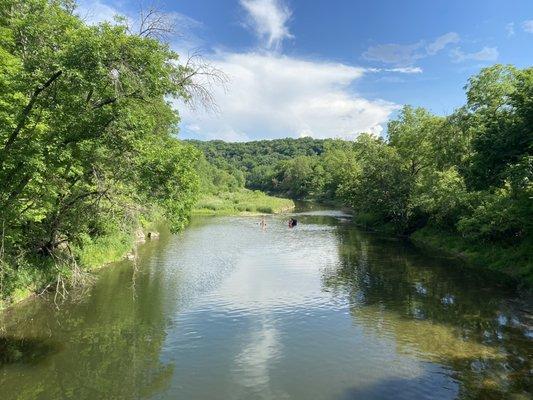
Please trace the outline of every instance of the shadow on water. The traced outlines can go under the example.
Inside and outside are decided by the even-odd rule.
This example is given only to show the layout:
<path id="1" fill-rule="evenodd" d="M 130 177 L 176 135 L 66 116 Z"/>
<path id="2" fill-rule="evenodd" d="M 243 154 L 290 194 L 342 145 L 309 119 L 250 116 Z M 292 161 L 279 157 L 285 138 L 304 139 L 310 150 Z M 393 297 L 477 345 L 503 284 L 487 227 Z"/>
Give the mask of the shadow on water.
<path id="1" fill-rule="evenodd" d="M 464 268 L 451 260 L 430 258 L 399 241 L 384 240 L 375 235 L 365 233 L 351 227 L 345 226 L 337 230 L 341 263 L 335 268 L 323 271 L 322 277 L 324 289 L 347 300 L 353 322 L 373 335 L 394 338 L 398 351 L 450 367 L 452 377 L 460 383 L 459 398 L 493 399 L 526 398 L 532 392 L 531 365 L 531 338 L 532 334 L 530 304 L 518 299 L 514 289 L 506 283 L 501 283 L 498 276 Z M 385 380 L 367 388 L 350 390 L 342 398 L 395 398 L 393 387 L 399 390 L 417 382 L 400 380 L 394 381 Z"/>
<path id="2" fill-rule="evenodd" d="M 34 364 L 56 352 L 60 351 L 60 346 L 56 343 L 42 339 L 32 338 L 19 338 L 8 336 L 0 336 L 0 368 L 4 365 L 22 363 Z"/>
<path id="3" fill-rule="evenodd" d="M 440 376 L 428 373 L 414 378 L 387 378 L 376 383 L 358 387 L 349 388 L 343 391 L 337 398 L 339 400 L 379 400 L 403 398 L 418 399 L 418 398 L 431 399 L 455 398 L 457 394 L 455 389 L 451 387 L 447 387 L 445 377 Z M 426 380 L 430 380 L 435 381 L 440 379 L 442 381 L 440 388 L 435 391 L 435 387 L 425 392 L 421 391 L 422 383 Z"/>

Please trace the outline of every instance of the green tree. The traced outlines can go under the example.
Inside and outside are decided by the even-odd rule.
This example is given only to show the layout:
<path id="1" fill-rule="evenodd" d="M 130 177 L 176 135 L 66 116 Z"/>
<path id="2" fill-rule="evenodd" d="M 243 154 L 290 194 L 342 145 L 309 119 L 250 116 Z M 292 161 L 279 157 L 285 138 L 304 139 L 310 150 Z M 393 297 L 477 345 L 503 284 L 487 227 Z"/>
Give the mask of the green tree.
<path id="1" fill-rule="evenodd" d="M 351 168 L 345 171 L 345 176 L 339 190 L 340 195 L 347 204 L 354 208 L 357 219 L 357 214 L 372 224 L 391 223 L 395 230 L 402 231 L 407 228 L 411 214 L 410 196 L 413 180 L 410 169 L 405 167 L 405 164 L 395 148 L 389 146 L 380 139 L 376 139 L 369 135 L 363 134 L 356 141 L 353 155 L 356 161 L 352 164 Z"/>
<path id="2" fill-rule="evenodd" d="M 435 165 L 434 148 L 434 140 L 442 128 L 445 119 L 433 115 L 423 108 L 413 108 L 410 106 L 404 106 L 397 119 L 391 121 L 388 125 L 388 137 L 390 145 L 394 147 L 397 151 L 402 160 L 406 163 L 410 172 L 414 177 L 424 169 Z"/>
<path id="3" fill-rule="evenodd" d="M 520 72 L 512 66 L 495 65 L 484 69 L 477 75 L 471 78 L 467 86 L 467 108 L 470 113 L 468 123 L 473 132 L 473 153 L 470 159 L 470 169 L 468 173 L 468 180 L 471 187 L 478 189 L 485 189 L 491 186 L 500 186 L 505 179 L 505 170 L 508 164 L 516 163 L 523 155 L 532 152 L 533 134 L 531 127 L 531 100 L 526 100 L 533 95 L 533 86 L 531 82 L 532 68 Z"/>
<path id="4" fill-rule="evenodd" d="M 198 71 L 180 65 L 178 55 L 162 42 L 143 35 L 133 34 L 123 22 L 87 26 L 73 12 L 73 1 L 7 0 L 0 3 L 0 183 L 0 222 L 3 228 L 5 257 L 15 270 L 7 273 L 23 277 L 21 257 L 46 256 L 58 252 L 58 247 L 70 244 L 82 249 L 86 238 L 105 236 L 111 230 L 131 231 L 138 225 L 141 216 L 151 214 L 156 207 L 178 229 L 183 226 L 198 191 L 198 180 L 194 167 L 199 154 L 196 150 L 172 137 L 180 118 L 168 102 L 173 98 L 190 99 L 192 77 Z"/>

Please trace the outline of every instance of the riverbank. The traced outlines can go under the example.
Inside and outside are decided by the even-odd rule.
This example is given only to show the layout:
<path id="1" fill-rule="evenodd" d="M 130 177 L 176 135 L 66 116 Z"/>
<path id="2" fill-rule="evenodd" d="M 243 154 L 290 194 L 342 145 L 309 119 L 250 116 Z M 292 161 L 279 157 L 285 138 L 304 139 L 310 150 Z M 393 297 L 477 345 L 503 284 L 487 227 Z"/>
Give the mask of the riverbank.
<path id="1" fill-rule="evenodd" d="M 353 218 L 353 222 L 364 230 L 376 232 L 381 234 L 406 238 L 418 248 L 427 252 L 438 253 L 460 260 L 472 267 L 491 270 L 506 275 L 509 279 L 515 281 L 520 287 L 530 290 L 533 286 L 533 262 L 531 256 L 533 252 L 533 244 L 529 244 L 525 241 L 518 245 L 504 245 L 492 243 L 478 243 L 467 240 L 456 233 L 437 229 L 427 226 L 419 229 L 409 235 L 399 235 L 392 224 L 382 224 L 378 222 L 369 215 L 362 214 Z"/>
<path id="2" fill-rule="evenodd" d="M 205 195 L 201 197 L 192 211 L 193 215 L 221 215 L 274 214 L 281 213 L 290 211 L 294 209 L 295 205 L 294 201 L 290 199 L 271 196 L 259 191 L 254 191 L 246 189 L 238 190 L 240 191 Z"/>
<path id="3" fill-rule="evenodd" d="M 65 290 L 72 286 L 86 284 L 91 273 L 112 263 L 127 259 L 133 259 L 136 252 L 137 246 L 147 241 L 158 238 L 160 222 L 155 221 L 139 221 L 138 227 L 134 229 L 124 230 L 117 229 L 106 234 L 95 238 L 85 238 L 83 245 L 77 246 L 65 246 L 61 249 L 57 249 L 53 257 L 34 256 L 26 259 L 21 259 L 16 269 L 4 261 L 0 266 L 5 271 L 13 271 L 7 275 L 9 279 L 2 282 L 0 293 L 0 312 L 10 307 L 47 291 L 57 290 L 58 286 Z"/>
<path id="4" fill-rule="evenodd" d="M 432 251 L 439 251 L 462 260 L 471 265 L 488 269 L 502 273 L 517 281 L 520 285 L 530 289 L 533 287 L 533 261 L 531 256 L 533 253 L 533 246 L 526 242 L 513 246 L 506 246 L 495 244 L 473 243 L 455 234 L 435 229 L 429 227 L 425 227 L 410 234 L 409 238 L 417 247 Z"/>

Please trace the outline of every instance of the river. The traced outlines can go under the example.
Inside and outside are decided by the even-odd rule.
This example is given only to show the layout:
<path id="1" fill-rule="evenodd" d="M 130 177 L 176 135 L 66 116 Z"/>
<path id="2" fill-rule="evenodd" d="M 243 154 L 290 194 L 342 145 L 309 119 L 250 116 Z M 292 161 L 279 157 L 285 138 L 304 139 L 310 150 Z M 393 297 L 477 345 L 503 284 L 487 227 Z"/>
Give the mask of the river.
<path id="1" fill-rule="evenodd" d="M 261 230 L 258 217 L 198 217 L 179 235 L 162 234 L 160 238 L 139 247 L 137 262 L 125 261 L 102 269 L 93 285 L 72 291 L 64 301 L 49 295 L 12 308 L 0 320 L 0 399 L 303 399 L 527 399 L 532 387 L 532 332 L 530 307 L 502 277 L 466 268 L 446 258 L 427 255 L 402 241 L 360 231 L 339 211 L 317 210 L 299 213 L 297 228 L 288 229 L 285 216 L 267 216 L 267 228 Z"/>

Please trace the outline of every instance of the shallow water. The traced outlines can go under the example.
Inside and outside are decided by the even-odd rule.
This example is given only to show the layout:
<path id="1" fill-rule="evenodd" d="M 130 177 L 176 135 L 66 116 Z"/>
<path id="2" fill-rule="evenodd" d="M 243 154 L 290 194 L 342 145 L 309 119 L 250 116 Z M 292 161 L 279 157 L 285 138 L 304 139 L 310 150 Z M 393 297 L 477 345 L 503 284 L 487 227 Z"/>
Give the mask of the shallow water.
<path id="1" fill-rule="evenodd" d="M 123 262 L 102 270 L 93 286 L 83 291 L 72 292 L 66 301 L 59 302 L 51 297 L 29 302 L 10 311 L 0 321 L 0 399 L 382 399 L 529 398 L 533 335 L 528 303 L 498 277 L 466 269 L 446 259 L 427 256 L 403 242 L 359 231 L 341 212 L 320 210 L 298 214 L 298 227 L 289 230 L 282 216 L 267 217 L 267 230 L 260 230 L 258 218 L 198 218 L 180 235 L 163 234 L 159 240 L 140 246 L 138 263 Z"/>

